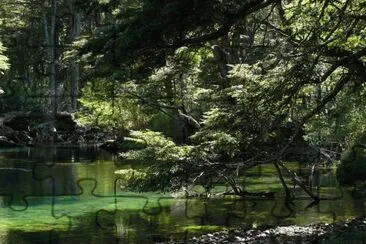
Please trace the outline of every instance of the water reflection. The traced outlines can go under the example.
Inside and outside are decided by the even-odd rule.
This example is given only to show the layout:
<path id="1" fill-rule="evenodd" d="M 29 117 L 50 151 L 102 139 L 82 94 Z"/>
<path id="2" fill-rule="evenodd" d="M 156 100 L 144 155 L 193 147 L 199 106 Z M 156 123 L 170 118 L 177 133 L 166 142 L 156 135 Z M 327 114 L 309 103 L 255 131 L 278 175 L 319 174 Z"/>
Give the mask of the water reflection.
<path id="1" fill-rule="evenodd" d="M 174 199 L 153 193 L 143 195 L 122 192 L 116 183 L 119 177 L 113 173 L 118 169 L 142 166 L 138 165 L 128 165 L 122 162 L 118 162 L 109 154 L 99 150 L 95 147 L 67 148 L 50 148 L 1 149 L 0 154 L 0 243 L 98 243 L 125 242 L 142 243 L 157 242 L 174 238 L 184 239 L 201 232 L 215 230 L 219 228 L 237 226 L 250 228 L 263 225 L 282 225 L 340 221 L 349 217 L 365 215 L 365 199 L 353 199 L 348 191 L 339 187 L 332 169 L 318 168 L 313 170 L 299 164 L 290 165 L 291 169 L 308 180 L 307 184 L 312 187 L 314 193 L 321 197 L 332 197 L 337 199 L 324 201 L 314 207 L 306 208 L 311 201 L 300 188 L 292 188 L 296 197 L 293 206 L 286 202 L 280 181 L 273 166 L 267 165 L 254 168 L 246 172 L 242 179 L 245 190 L 252 191 L 270 190 L 276 192 L 274 200 L 251 199 L 253 200 L 225 199 L 200 200 L 196 199 Z M 286 184 L 291 185 L 291 181 L 287 180 Z"/>

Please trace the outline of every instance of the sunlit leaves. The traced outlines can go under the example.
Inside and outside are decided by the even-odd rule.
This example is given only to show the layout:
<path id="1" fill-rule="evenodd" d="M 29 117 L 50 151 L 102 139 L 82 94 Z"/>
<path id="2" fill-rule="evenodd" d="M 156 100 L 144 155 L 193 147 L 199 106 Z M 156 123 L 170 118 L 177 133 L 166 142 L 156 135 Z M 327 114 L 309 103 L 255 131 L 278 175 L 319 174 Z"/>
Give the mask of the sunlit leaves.
<path id="1" fill-rule="evenodd" d="M 226 132 L 217 130 L 205 130 L 198 132 L 191 139 L 201 143 L 196 148 L 197 152 L 202 154 L 206 154 L 208 159 L 215 160 L 219 160 L 220 158 L 224 158 L 227 160 L 234 158 L 239 152 L 239 145 L 238 138 L 235 137 Z"/>
<path id="2" fill-rule="evenodd" d="M 193 147 L 186 145 L 177 145 L 170 139 L 166 137 L 160 132 L 146 130 L 144 131 L 132 131 L 131 136 L 136 139 L 142 141 L 147 146 L 143 149 L 137 150 L 131 150 L 120 155 L 122 158 L 130 160 L 136 160 L 144 163 L 146 167 L 143 173 L 133 170 L 117 172 L 122 175 L 122 177 L 127 187 L 140 190 L 174 190 L 179 189 L 182 185 L 187 183 L 190 179 L 185 174 L 189 172 L 184 168 L 189 167 L 188 161 L 189 163 L 192 156 L 191 154 Z"/>
<path id="3" fill-rule="evenodd" d="M 354 50 L 365 44 L 365 38 L 360 37 L 360 33 L 365 27 L 365 22 L 355 17 L 358 15 L 362 15 L 365 9 L 361 7 L 362 1 L 355 0 L 339 1 L 301 1 L 297 0 L 285 5 L 286 12 L 286 17 L 290 23 L 286 28 L 290 29 L 293 35 L 294 40 L 300 43 L 304 44 L 308 42 L 312 44 L 327 45 L 332 47 L 337 46 L 341 46 L 348 50 Z"/>
<path id="4" fill-rule="evenodd" d="M 119 183 L 121 187 L 125 190 L 129 188 L 138 188 L 138 182 L 143 181 L 146 177 L 146 173 L 144 172 L 132 169 L 121 169 L 123 170 L 118 170 L 114 173 L 117 174 L 119 177 Z"/>
<path id="5" fill-rule="evenodd" d="M 9 69 L 8 59 L 4 54 L 5 50 L 6 50 L 4 46 L 3 46 L 1 42 L 0 43 L 0 74 L 3 74 L 4 71 L 8 69 Z"/>
<path id="6" fill-rule="evenodd" d="M 184 141 L 182 145 L 168 138 L 161 133 L 149 131 L 134 132 L 133 136 L 145 142 L 147 148 L 127 152 L 122 156 L 132 159 L 145 161 L 149 165 L 146 181 L 163 186 L 159 179 L 171 186 L 174 179 L 189 181 L 183 171 L 187 169 L 195 175 L 211 171 L 211 164 L 226 165 L 250 158 L 271 159 L 290 141 L 295 128 L 300 128 L 306 122 L 306 139 L 320 144 L 328 139 L 342 143 L 353 138 L 355 133 L 364 131 L 361 121 L 365 119 L 364 114 L 356 105 L 358 100 L 348 99 L 354 96 L 360 99 L 365 90 L 361 80 L 365 58 L 361 54 L 356 57 L 355 53 L 365 48 L 365 22 L 356 15 L 363 15 L 361 1 L 328 1 L 294 0 L 282 2 L 284 16 L 275 8 L 267 9 L 237 21 L 228 32 L 218 38 L 192 46 L 173 45 L 176 40 L 182 41 L 220 28 L 222 21 L 218 15 L 225 7 L 227 11 L 240 5 L 240 1 L 214 2 L 220 8 L 205 8 L 200 21 L 199 16 L 182 16 L 185 6 L 179 9 L 181 2 L 170 2 L 159 7 L 160 2 L 144 1 L 144 12 L 119 20 L 126 24 L 120 26 L 115 52 L 121 54 L 116 63 L 122 63 L 131 76 L 143 74 L 138 78 L 131 78 L 136 86 L 134 88 L 144 105 L 156 108 L 152 113 L 169 115 L 175 123 L 182 123 L 173 112 L 182 111 L 200 121 L 200 129 Z M 111 36 L 101 28 L 91 40 L 96 50 L 89 47 L 90 57 L 102 64 L 109 54 L 101 51 L 107 50 L 104 39 Z M 342 86 L 343 91 L 339 98 L 329 97 L 345 75 L 352 77 Z M 356 89 L 360 89 L 360 93 L 351 93 Z M 207 13 L 214 17 L 207 20 Z M 186 1 L 193 5 L 199 2 Z M 95 96 L 104 96 L 96 91 Z M 355 69 L 355 63 L 362 68 Z M 140 67 L 147 72 L 142 74 Z M 312 115 L 314 120 L 307 121 Z M 177 22 L 181 23 L 177 31 Z M 129 79 L 120 79 L 123 83 Z"/>
<path id="7" fill-rule="evenodd" d="M 366 112 L 364 108 L 366 104 L 363 98 L 366 94 L 365 85 L 362 85 L 357 92 L 350 90 L 343 91 L 332 104 L 329 104 L 324 112 L 314 117 L 307 123 L 305 127 L 307 134 L 306 138 L 309 142 L 326 145 L 332 143 L 338 142 L 345 148 L 349 147 L 356 139 L 366 133 L 366 126 L 364 122 L 366 119 Z"/>
<path id="8" fill-rule="evenodd" d="M 117 84 L 113 81 L 105 79 L 98 79 L 85 85 L 83 92 L 83 96 L 80 100 L 83 107 L 78 115 L 81 123 L 105 129 L 111 128 L 122 129 L 134 129 L 143 127 L 149 121 L 150 117 L 144 113 L 142 106 L 135 101 L 127 98 L 125 94 L 119 92 L 119 88 L 120 84 Z"/>
<path id="9" fill-rule="evenodd" d="M 161 132 L 156 132 L 148 130 L 144 131 L 133 131 L 131 134 L 132 137 L 142 141 L 146 144 L 146 148 L 140 150 L 132 151 L 127 152 L 122 154 L 122 157 L 127 158 L 133 160 L 137 160 L 148 161 L 146 160 L 165 162 L 170 162 L 170 163 L 186 159 L 189 155 L 191 148 L 190 146 L 179 146 L 174 143 L 171 139 L 165 137 Z"/>

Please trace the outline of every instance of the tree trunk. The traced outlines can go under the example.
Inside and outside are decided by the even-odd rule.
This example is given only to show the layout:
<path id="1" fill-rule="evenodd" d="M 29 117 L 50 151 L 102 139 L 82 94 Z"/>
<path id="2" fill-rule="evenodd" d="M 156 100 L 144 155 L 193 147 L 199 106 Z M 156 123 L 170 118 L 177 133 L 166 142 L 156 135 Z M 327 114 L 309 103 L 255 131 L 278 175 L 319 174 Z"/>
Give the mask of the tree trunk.
<path id="1" fill-rule="evenodd" d="M 278 173 L 278 175 L 282 185 L 283 185 L 286 195 L 286 199 L 287 201 L 291 199 L 292 198 L 291 193 L 284 179 L 281 171 L 277 162 L 275 160 L 274 165 Z"/>
<path id="2" fill-rule="evenodd" d="M 47 46 L 47 51 L 49 67 L 50 93 L 50 104 L 54 114 L 56 114 L 58 109 L 58 86 L 56 78 L 56 59 L 55 57 L 56 47 L 56 0 L 51 0 L 50 25 L 46 15 L 46 7 L 43 12 L 44 31 L 45 39 Z"/>
<path id="3" fill-rule="evenodd" d="M 79 95 L 79 88 L 80 72 L 80 68 L 78 62 L 77 64 L 73 58 L 70 62 L 71 84 L 71 107 L 72 111 L 76 111 L 78 106 L 77 107 L 77 102 Z M 72 18 L 71 17 L 70 30 L 70 41 L 71 43 L 75 41 L 80 35 L 81 16 L 80 14 L 75 7 L 75 1 L 71 0 L 69 2 L 69 7 Z"/>
<path id="4" fill-rule="evenodd" d="M 320 199 L 319 198 L 319 197 L 315 195 L 308 189 L 306 187 L 301 181 L 295 173 L 290 170 L 280 161 L 276 162 L 276 163 L 284 169 L 291 177 L 293 181 L 297 184 L 313 199 L 314 203 L 318 203 Z"/>

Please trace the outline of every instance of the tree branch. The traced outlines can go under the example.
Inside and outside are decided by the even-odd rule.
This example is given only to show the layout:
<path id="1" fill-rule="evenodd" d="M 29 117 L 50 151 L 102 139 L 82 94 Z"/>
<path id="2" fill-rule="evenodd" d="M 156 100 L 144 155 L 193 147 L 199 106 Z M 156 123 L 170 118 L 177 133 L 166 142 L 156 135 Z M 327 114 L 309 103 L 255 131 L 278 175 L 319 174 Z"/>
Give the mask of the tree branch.
<path id="1" fill-rule="evenodd" d="M 200 44 L 208 41 L 217 39 L 225 35 L 229 32 L 231 28 L 238 20 L 243 18 L 250 14 L 262 9 L 272 4 L 277 2 L 277 0 L 253 0 L 255 1 L 250 1 L 241 7 L 234 13 L 228 13 L 228 17 L 226 22 L 217 30 L 199 37 L 193 38 L 184 39 L 172 45 L 178 47 L 186 45 L 191 45 Z"/>

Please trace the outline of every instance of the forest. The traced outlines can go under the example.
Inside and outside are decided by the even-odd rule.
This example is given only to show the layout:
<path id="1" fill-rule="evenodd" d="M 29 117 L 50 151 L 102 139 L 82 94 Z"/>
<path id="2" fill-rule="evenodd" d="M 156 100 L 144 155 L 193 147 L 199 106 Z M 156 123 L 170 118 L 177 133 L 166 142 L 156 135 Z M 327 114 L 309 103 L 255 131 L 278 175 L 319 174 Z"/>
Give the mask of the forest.
<path id="1" fill-rule="evenodd" d="M 137 192 L 171 192 L 184 198 L 215 199 L 277 199 L 279 194 L 284 197 L 288 209 L 292 212 L 299 196 L 295 189 L 300 189 L 307 202 L 306 209 L 333 199 L 331 195 L 318 193 L 311 183 L 321 170 L 329 170 L 334 173 L 338 187 L 350 190 L 359 199 L 366 199 L 366 4 L 361 0 L 121 0 L 0 0 L 0 147 L 42 147 L 46 145 L 78 145 L 94 143 L 117 156 L 119 161 L 134 165 L 143 162 L 143 167 L 120 168 L 116 172 L 123 190 Z M 278 180 L 280 194 L 262 179 L 263 188 L 246 188 L 242 176 L 259 167 L 272 167 L 271 175 Z M 301 176 L 293 166 L 296 161 L 310 173 Z M 203 244 L 206 237 L 194 240 Z"/>

